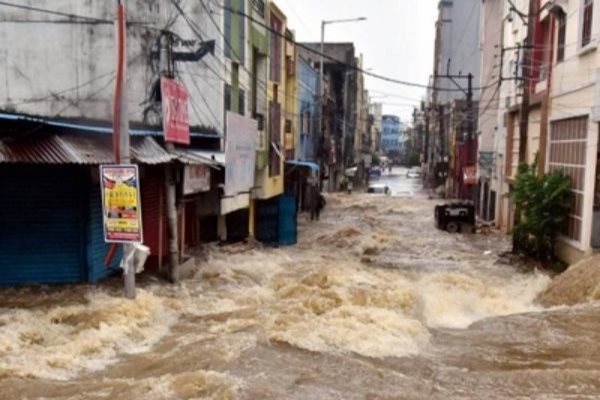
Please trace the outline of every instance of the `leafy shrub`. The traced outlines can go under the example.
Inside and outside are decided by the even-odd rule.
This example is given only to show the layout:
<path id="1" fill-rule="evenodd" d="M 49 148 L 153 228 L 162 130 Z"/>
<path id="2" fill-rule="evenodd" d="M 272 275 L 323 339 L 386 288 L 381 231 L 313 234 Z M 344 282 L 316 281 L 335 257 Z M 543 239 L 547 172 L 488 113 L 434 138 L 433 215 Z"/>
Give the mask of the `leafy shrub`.
<path id="1" fill-rule="evenodd" d="M 518 252 L 542 261 L 551 261 L 554 257 L 554 244 L 569 214 L 571 202 L 570 178 L 561 172 L 555 172 L 542 175 L 538 174 L 537 157 L 532 165 L 520 164 L 514 186 L 511 191 L 510 196 L 516 207 L 515 219 L 516 225 L 513 232 L 513 251 Z"/>

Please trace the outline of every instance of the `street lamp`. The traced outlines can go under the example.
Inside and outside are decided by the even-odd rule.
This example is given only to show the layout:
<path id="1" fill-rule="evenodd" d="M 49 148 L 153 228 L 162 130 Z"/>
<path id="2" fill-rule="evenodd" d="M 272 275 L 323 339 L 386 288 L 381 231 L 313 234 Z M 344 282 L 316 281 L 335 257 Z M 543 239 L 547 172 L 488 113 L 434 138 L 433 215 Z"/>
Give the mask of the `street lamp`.
<path id="1" fill-rule="evenodd" d="M 346 19 L 328 20 L 323 20 L 321 24 L 321 34 L 320 51 L 319 55 L 320 59 L 319 73 L 318 88 L 317 92 L 319 97 L 319 123 L 318 127 L 319 137 L 320 139 L 323 122 L 323 89 L 324 89 L 322 84 L 324 75 L 324 51 L 325 29 L 326 25 L 329 25 L 339 23 L 343 23 L 360 22 L 368 19 L 365 17 L 359 17 L 357 18 Z M 315 140 L 315 147 L 317 147 L 319 140 Z"/>

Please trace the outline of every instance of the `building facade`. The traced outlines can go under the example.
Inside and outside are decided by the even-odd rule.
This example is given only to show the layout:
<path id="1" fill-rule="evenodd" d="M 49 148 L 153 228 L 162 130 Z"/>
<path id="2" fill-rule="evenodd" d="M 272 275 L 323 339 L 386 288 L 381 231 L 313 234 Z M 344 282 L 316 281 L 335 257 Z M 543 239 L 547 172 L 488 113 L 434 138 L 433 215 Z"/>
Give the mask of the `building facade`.
<path id="1" fill-rule="evenodd" d="M 401 154 L 403 139 L 403 124 L 398 116 L 390 115 L 382 115 L 381 151 L 383 152 L 391 158 L 397 158 Z"/>

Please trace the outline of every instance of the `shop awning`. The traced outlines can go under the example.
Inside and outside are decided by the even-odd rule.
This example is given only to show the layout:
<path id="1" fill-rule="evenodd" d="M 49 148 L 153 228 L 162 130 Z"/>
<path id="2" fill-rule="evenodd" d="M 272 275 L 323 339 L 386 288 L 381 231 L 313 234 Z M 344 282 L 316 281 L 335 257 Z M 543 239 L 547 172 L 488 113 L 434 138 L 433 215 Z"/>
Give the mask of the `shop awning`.
<path id="1" fill-rule="evenodd" d="M 220 169 L 225 166 L 225 154 L 221 152 L 213 152 L 204 150 L 200 150 L 191 148 L 176 148 L 175 153 L 179 161 L 185 164 L 193 165 L 200 164 L 208 165 L 214 168 Z"/>
<path id="2" fill-rule="evenodd" d="M 286 163 L 287 164 L 298 167 L 303 167 L 308 168 L 314 171 L 319 171 L 320 168 L 319 165 L 313 162 L 308 161 L 292 160 L 287 160 Z"/>
<path id="3" fill-rule="evenodd" d="M 0 141 L 0 163 L 52 164 L 70 164 L 91 165 L 108 164 L 114 162 L 114 155 L 112 147 L 112 136 L 108 135 L 77 133 L 73 134 L 37 135 L 14 138 L 6 138 Z M 176 157 L 166 152 L 152 137 L 131 137 L 130 147 L 132 161 L 142 164 L 156 165 L 171 162 Z"/>

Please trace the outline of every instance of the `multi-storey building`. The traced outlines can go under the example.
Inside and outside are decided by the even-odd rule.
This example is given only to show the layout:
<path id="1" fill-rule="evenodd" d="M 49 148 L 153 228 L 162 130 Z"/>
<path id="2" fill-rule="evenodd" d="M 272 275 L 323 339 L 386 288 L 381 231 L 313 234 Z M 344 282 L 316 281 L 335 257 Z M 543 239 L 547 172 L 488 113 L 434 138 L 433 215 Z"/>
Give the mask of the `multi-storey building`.
<path id="1" fill-rule="evenodd" d="M 403 136 L 403 125 L 398 116 L 390 115 L 382 115 L 381 149 L 385 154 L 392 158 L 398 158 L 402 150 Z"/>

